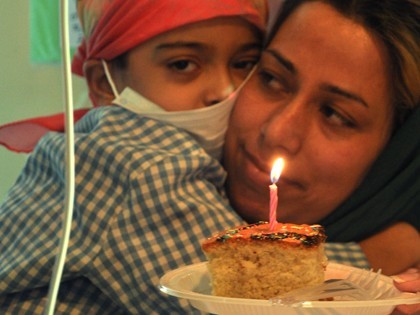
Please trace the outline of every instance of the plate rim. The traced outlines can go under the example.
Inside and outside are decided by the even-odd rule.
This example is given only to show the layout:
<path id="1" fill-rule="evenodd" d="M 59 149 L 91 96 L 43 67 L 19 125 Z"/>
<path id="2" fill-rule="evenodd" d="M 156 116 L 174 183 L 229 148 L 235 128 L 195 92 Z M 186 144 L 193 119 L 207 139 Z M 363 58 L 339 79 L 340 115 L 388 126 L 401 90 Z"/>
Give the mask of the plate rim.
<path id="1" fill-rule="evenodd" d="M 216 296 L 180 289 L 173 288 L 169 285 L 169 280 L 174 278 L 179 274 L 184 275 L 186 271 L 195 268 L 203 268 L 209 263 L 206 261 L 184 266 L 169 271 L 163 275 L 160 279 L 158 287 L 162 292 L 172 296 L 189 300 L 205 302 L 213 302 L 233 305 L 233 304 L 276 307 L 278 306 L 285 307 L 321 308 L 340 308 L 357 307 L 392 306 L 404 304 L 413 304 L 420 303 L 420 293 L 411 293 L 403 292 L 400 296 L 392 298 L 377 300 L 342 301 L 306 301 L 290 305 L 286 305 L 279 303 L 275 303 L 268 300 L 250 299 Z M 356 267 L 332 262 L 329 262 L 327 266 L 331 266 L 350 270 L 354 269 L 365 270 Z M 392 282 L 391 278 L 382 274 L 381 276 L 384 281 Z"/>

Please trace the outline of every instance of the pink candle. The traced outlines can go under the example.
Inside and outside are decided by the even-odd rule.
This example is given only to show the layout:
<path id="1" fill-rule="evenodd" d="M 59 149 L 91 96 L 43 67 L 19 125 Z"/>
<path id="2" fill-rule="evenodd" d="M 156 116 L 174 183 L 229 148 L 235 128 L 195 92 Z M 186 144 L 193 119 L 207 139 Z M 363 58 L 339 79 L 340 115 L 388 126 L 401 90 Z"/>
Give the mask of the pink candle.
<path id="1" fill-rule="evenodd" d="M 270 223 L 269 227 L 271 231 L 274 230 L 277 223 L 277 208 L 278 202 L 277 187 L 275 183 L 274 183 L 269 186 L 270 190 L 270 210 L 269 223 Z"/>
<path id="2" fill-rule="evenodd" d="M 277 209 L 278 201 L 277 188 L 276 184 L 280 177 L 282 170 L 284 166 L 284 161 L 281 157 L 275 161 L 275 162 L 271 171 L 271 180 L 272 184 L 269 186 L 270 190 L 270 203 L 269 224 L 269 228 L 271 232 L 275 229 L 277 222 Z"/>

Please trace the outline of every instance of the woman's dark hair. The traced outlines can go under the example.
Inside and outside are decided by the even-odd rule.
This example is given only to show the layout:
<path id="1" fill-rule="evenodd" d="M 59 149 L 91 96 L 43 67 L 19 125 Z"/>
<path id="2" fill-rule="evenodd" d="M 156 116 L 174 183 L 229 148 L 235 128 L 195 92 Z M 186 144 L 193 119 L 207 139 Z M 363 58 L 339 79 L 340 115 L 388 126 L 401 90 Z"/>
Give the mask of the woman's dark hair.
<path id="1" fill-rule="evenodd" d="M 420 0 L 298 0 L 285 0 L 283 5 L 268 37 L 267 43 L 270 43 L 282 24 L 301 4 L 309 2 L 321 2 L 331 6 L 342 15 L 363 26 L 380 39 L 386 47 L 390 63 L 390 75 L 392 79 L 393 97 L 393 103 L 395 107 L 395 117 L 397 125 L 403 122 L 407 114 L 420 105 Z"/>

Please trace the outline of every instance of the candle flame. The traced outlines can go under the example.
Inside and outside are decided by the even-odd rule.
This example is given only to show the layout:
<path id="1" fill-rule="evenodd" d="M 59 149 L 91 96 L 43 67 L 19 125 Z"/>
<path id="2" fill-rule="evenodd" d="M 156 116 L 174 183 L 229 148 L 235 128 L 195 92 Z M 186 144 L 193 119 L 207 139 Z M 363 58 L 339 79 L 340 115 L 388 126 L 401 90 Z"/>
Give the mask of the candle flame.
<path id="1" fill-rule="evenodd" d="M 271 181 L 274 185 L 278 181 L 282 172 L 284 165 L 284 159 L 282 158 L 278 158 L 274 163 L 272 168 L 270 178 L 271 176 Z"/>

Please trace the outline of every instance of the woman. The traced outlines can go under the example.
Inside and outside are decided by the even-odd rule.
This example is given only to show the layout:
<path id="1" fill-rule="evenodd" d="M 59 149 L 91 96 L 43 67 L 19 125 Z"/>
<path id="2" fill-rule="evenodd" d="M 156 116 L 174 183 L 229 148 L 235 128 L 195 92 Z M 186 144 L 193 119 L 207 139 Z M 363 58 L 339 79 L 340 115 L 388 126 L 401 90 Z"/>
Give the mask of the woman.
<path id="1" fill-rule="evenodd" d="M 175 301 L 159 299 L 156 287 L 159 276 L 171 268 L 176 268 L 183 264 L 193 263 L 203 258 L 200 248 L 200 235 L 215 227 L 242 221 L 231 208 L 211 213 L 204 207 L 199 211 L 193 211 L 188 207 L 184 217 L 177 215 L 168 216 L 168 212 L 177 205 L 172 205 L 150 210 L 150 217 L 159 217 L 161 224 L 150 224 L 142 229 L 150 234 L 156 231 L 161 231 L 161 238 L 156 239 L 152 245 L 149 237 L 136 237 L 138 222 L 144 222 L 144 211 L 139 211 L 135 208 L 130 212 L 128 208 L 118 220 L 112 218 L 99 223 L 95 215 L 88 216 L 94 224 L 82 226 L 86 235 L 92 236 L 91 230 L 102 228 L 104 223 L 114 222 L 114 227 L 109 234 L 113 238 L 112 242 L 107 239 L 79 238 L 82 244 L 87 242 L 98 248 L 104 247 L 103 253 L 109 253 L 111 246 L 120 250 L 106 266 L 97 258 L 92 262 L 88 259 L 93 250 L 87 250 L 87 254 L 71 261 L 72 269 L 65 275 L 67 281 L 62 284 L 59 297 L 61 306 L 73 311 L 79 307 L 86 312 L 86 307 L 92 313 L 137 313 L 141 311 L 149 313 L 163 311 L 182 313 Z M 249 180 L 249 170 L 240 158 L 245 143 L 250 143 L 237 132 L 247 132 L 247 126 L 255 128 L 250 134 L 257 138 L 260 131 L 274 139 L 279 135 L 272 126 L 260 124 L 250 125 L 251 119 L 243 119 L 243 128 L 238 120 L 247 106 L 255 115 L 256 122 L 262 122 L 263 114 L 255 110 L 258 105 L 250 103 L 250 88 L 257 88 L 256 93 L 261 94 L 260 104 L 267 104 L 262 108 L 270 114 L 274 111 L 266 99 L 270 99 L 269 89 L 262 90 L 258 78 L 263 78 L 265 83 L 271 77 L 262 72 L 265 62 L 264 57 L 259 75 L 255 77 L 240 100 L 232 122 L 233 126 L 229 133 L 226 164 L 231 174 L 228 187 L 233 201 L 238 205 L 244 195 L 257 206 L 256 212 L 266 208 L 267 191 L 262 190 L 261 195 L 253 194 L 252 187 L 260 187 Z M 39 306 L 36 300 L 43 300 L 45 288 L 38 284 L 39 289 L 29 290 L 21 280 L 18 284 L 24 289 L 9 299 L 0 296 L 0 304 L 7 303 L 17 305 L 23 301 Z M 243 217 L 250 220 L 260 217 L 266 219 L 267 215 L 263 212 L 253 215 L 245 203 L 244 209 L 237 209 Z M 269 158 L 282 151 L 262 144 L 256 151 Z M 175 223 L 180 219 L 183 223 L 174 229 L 174 233 L 167 233 L 167 227 Z M 287 177 L 290 170 L 294 169 L 289 156 L 284 156 L 289 160 L 284 173 Z M 158 189 L 147 192 L 153 197 L 159 196 L 165 199 L 165 195 L 160 194 Z M 283 195 L 281 191 L 280 198 L 279 218 L 286 220 L 286 216 L 281 214 Z M 121 195 L 114 191 L 118 195 L 114 198 L 116 207 L 121 207 Z M 76 269 L 79 265 L 86 260 L 91 268 Z M 141 263 L 132 257 L 141 253 L 145 263 Z M 75 218 L 81 222 L 86 213 L 80 210 L 80 217 Z M 196 193 L 184 195 L 185 198 L 196 198 Z M 137 193 L 143 187 L 137 187 L 128 192 Z M 316 219 L 313 215 L 301 219 L 307 221 Z M 268 51 L 278 43 L 276 36 Z M 168 249 L 158 250 L 161 245 L 169 245 Z M 257 172 L 255 177 L 258 182 L 263 182 Z M 268 178 L 269 165 L 263 171 Z M 211 193 L 207 188 L 199 190 L 207 194 Z M 247 186 L 237 186 L 242 179 Z M 50 266 L 46 266 L 43 275 L 47 274 Z M 279 186 L 280 192 L 284 183 L 284 177 Z M 243 194 L 234 187 L 244 188 Z M 142 299 L 142 294 L 148 294 L 148 298 Z M 105 173 L 99 180 L 107 179 Z M 234 154 L 233 149 L 238 150 L 238 155 Z M 134 220 L 126 216 L 133 215 Z M 48 280 L 48 276 L 44 276 L 44 281 Z M 120 272 L 114 273 L 116 267 Z M 194 206 L 192 201 L 188 206 Z M 80 230 L 80 225 L 74 224 Z M 109 89 L 109 85 L 102 88 Z M 27 271 L 21 268 L 21 272 Z M 73 275 L 79 276 L 73 279 Z M 100 199 L 101 195 L 95 196 Z M 115 292 L 111 292 L 116 287 Z"/>
<path id="2" fill-rule="evenodd" d="M 373 268 L 382 268 L 385 273 L 392 274 L 417 265 L 420 260 L 419 216 L 420 192 L 420 139 L 420 122 L 419 1 L 335 1 L 326 1 L 286 1 L 272 33 L 268 46 L 262 54 L 259 69 L 241 93 L 233 112 L 225 146 L 225 165 L 228 172 L 228 193 L 233 206 L 244 219 L 250 222 L 267 218 L 269 174 L 272 163 L 279 155 L 285 158 L 285 167 L 279 183 L 278 220 L 287 222 L 324 224 L 330 242 L 359 241 Z"/>

